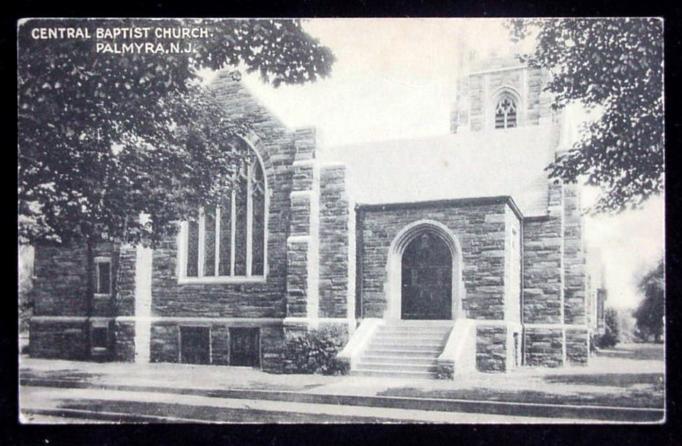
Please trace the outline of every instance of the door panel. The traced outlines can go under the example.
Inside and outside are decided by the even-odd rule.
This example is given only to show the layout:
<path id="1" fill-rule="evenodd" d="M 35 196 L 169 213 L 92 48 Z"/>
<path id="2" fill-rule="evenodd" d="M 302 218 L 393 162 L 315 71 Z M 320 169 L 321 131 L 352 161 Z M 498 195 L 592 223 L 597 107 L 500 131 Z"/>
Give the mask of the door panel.
<path id="1" fill-rule="evenodd" d="M 449 248 L 441 238 L 429 233 L 424 233 L 412 240 L 404 251 L 402 259 L 402 286 L 401 307 L 403 319 L 451 319 L 452 291 L 452 258 Z"/>

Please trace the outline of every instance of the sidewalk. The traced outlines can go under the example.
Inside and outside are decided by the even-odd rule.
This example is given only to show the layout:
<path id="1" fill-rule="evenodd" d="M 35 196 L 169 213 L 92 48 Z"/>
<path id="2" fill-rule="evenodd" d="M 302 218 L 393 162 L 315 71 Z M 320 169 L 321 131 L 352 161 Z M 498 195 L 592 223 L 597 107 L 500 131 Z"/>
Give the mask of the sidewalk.
<path id="1" fill-rule="evenodd" d="M 558 369 L 540 369 L 522 368 L 508 374 L 478 374 L 451 381 L 382 378 L 353 376 L 279 375 L 265 373 L 251 368 L 173 364 L 98 363 L 39 359 L 21 357 L 20 377 L 22 386 L 101 389 L 164 393 L 206 397 L 393 408 L 404 408 L 529 416 L 546 416 L 619 421 L 653 421 L 661 419 L 663 405 L 662 360 L 628 360 L 617 356 L 594 358 L 592 366 Z"/>

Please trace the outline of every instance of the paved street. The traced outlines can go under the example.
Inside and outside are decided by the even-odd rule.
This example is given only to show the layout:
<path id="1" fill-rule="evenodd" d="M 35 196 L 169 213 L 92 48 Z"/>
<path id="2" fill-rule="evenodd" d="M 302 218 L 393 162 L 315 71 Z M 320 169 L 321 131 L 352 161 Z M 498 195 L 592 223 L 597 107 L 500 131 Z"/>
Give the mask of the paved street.
<path id="1" fill-rule="evenodd" d="M 574 419 L 527 417 L 400 409 L 350 406 L 331 404 L 316 404 L 276 401 L 235 399 L 146 392 L 115 391 L 96 389 L 68 389 L 33 387 L 22 387 L 21 392 L 21 406 L 26 413 L 24 421 L 44 423 L 96 422 L 104 416 L 109 422 L 124 421 L 175 422 L 204 423 L 209 422 L 232 423 L 328 423 L 466 423 L 576 423 Z M 45 413 L 58 413 L 62 411 L 67 417 L 41 415 Z M 93 416 L 88 418 L 88 412 Z"/>

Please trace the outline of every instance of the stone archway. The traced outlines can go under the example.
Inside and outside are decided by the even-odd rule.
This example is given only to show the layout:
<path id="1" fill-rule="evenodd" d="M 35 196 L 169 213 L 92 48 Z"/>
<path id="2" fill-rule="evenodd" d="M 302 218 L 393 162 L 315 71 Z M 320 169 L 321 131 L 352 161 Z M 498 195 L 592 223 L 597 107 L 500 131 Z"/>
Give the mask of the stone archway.
<path id="1" fill-rule="evenodd" d="M 462 257 L 459 242 L 452 232 L 443 224 L 429 220 L 420 220 L 405 227 L 394 239 L 389 250 L 387 269 L 387 280 L 385 288 L 387 307 L 383 318 L 392 319 L 455 319 L 463 316 L 461 306 L 463 291 L 461 276 Z M 410 277 L 403 276 L 410 273 Z"/>

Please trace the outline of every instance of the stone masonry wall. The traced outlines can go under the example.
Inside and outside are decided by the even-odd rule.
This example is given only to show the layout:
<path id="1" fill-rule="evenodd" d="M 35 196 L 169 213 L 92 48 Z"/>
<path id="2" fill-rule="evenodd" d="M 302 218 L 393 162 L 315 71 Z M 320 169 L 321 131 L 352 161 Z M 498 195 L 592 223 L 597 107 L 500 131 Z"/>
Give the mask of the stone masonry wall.
<path id="1" fill-rule="evenodd" d="M 507 371 L 508 354 L 507 349 L 507 328 L 503 326 L 479 326 L 476 330 L 476 366 L 479 371 L 486 372 L 503 372 Z"/>
<path id="2" fill-rule="evenodd" d="M 564 365 L 563 356 L 563 330 L 560 326 L 556 328 L 534 328 L 526 327 L 524 330 L 525 360 L 525 364 L 531 366 L 537 366 L 556 367 Z"/>
<path id="3" fill-rule="evenodd" d="M 561 204 L 562 200 L 562 189 L 560 185 L 551 185 L 549 192 L 550 207 L 548 218 L 524 219 L 523 239 L 523 323 L 544 323 L 561 324 L 563 313 L 562 305 L 563 297 L 563 229 Z"/>
<path id="4" fill-rule="evenodd" d="M 71 320 L 73 321 L 53 321 L 31 320 L 30 324 L 29 349 L 30 357 L 82 360 L 87 357 L 86 350 L 86 338 L 85 321 Z"/>
<path id="5" fill-rule="evenodd" d="M 135 343 L 134 339 L 135 333 L 135 327 L 133 322 L 128 322 L 116 321 L 114 324 L 114 357 L 116 361 L 131 362 L 135 362 Z"/>
<path id="6" fill-rule="evenodd" d="M 319 311 L 321 317 L 342 318 L 347 317 L 348 293 L 350 282 L 356 278 L 350 277 L 351 269 L 349 251 L 351 242 L 350 238 L 354 236 L 351 230 L 350 200 L 345 188 L 346 171 L 345 166 L 330 166 L 321 168 L 320 191 L 320 225 L 319 234 L 320 244 Z"/>
<path id="7" fill-rule="evenodd" d="M 180 341 L 179 330 L 184 324 L 173 322 L 157 322 L 152 324 L 150 362 L 164 362 L 177 363 L 180 359 Z M 281 325 L 263 325 L 259 327 L 261 368 L 265 371 L 279 373 L 283 370 L 284 333 Z M 188 324 L 193 326 L 198 325 L 210 327 L 210 360 L 212 365 L 230 365 L 230 324 L 202 322 Z M 236 326 L 243 327 L 250 325 L 242 323 Z"/>
<path id="8" fill-rule="evenodd" d="M 172 323 L 153 323 L 151 329 L 150 362 L 179 362 L 179 325 Z"/>
<path id="9" fill-rule="evenodd" d="M 69 246 L 39 245 L 35 247 L 34 272 L 34 283 L 32 292 L 35 316 L 86 316 L 87 259 L 85 246 Z M 115 277 L 117 254 L 117 248 L 109 243 L 102 243 L 97 246 L 94 252 L 94 257 L 105 256 L 112 258 L 112 277 Z M 112 316 L 111 299 L 107 297 L 96 297 L 93 302 L 93 316 Z M 112 284 L 115 291 L 115 279 Z"/>
<path id="10" fill-rule="evenodd" d="M 461 84 L 467 86 L 468 92 L 465 103 L 469 104 L 471 131 L 478 131 L 491 128 L 494 116 L 495 96 L 502 88 L 510 88 L 521 96 L 521 107 L 518 111 L 520 119 L 520 125 L 535 125 L 543 115 L 548 113 L 541 100 L 544 75 L 540 69 L 520 69 L 496 71 L 481 73 L 475 73 L 469 76 L 468 82 Z"/>
<path id="11" fill-rule="evenodd" d="M 564 319 L 566 324 L 587 325 L 586 314 L 586 291 L 587 283 L 583 234 L 583 223 L 580 206 L 580 197 L 578 187 L 574 185 L 564 185 L 564 192 Z"/>
<path id="12" fill-rule="evenodd" d="M 117 293 L 115 301 L 117 316 L 133 316 L 135 311 L 135 282 L 136 260 L 136 247 L 128 245 L 122 245 L 120 250 L 117 274 Z"/>
<path id="13" fill-rule="evenodd" d="M 568 361 L 575 364 L 585 364 L 588 362 L 589 354 L 589 333 L 587 329 L 566 329 L 566 356 Z"/>
<path id="14" fill-rule="evenodd" d="M 87 276 L 87 260 L 85 246 L 37 245 L 35 249 L 34 268 L 34 283 L 32 291 L 34 306 L 33 317 L 29 326 L 30 354 L 34 357 L 73 359 L 84 359 L 88 357 L 87 346 L 87 302 L 86 298 Z M 112 272 L 112 293 L 116 292 L 117 247 L 110 243 L 101 243 L 94 250 L 93 257 L 110 257 Z M 115 313 L 112 307 L 112 296 L 94 296 L 91 317 L 113 317 Z M 49 318 L 65 316 L 68 318 L 54 319 Z"/>
<path id="15" fill-rule="evenodd" d="M 230 79 L 228 73 L 221 73 L 212 87 L 217 98 L 226 105 L 226 109 L 232 117 L 241 118 L 248 115 L 254 123 L 252 129 L 256 136 L 255 149 L 261 156 L 269 194 L 269 204 L 266 236 L 267 248 L 267 280 L 263 283 L 254 282 L 211 284 L 177 284 L 177 242 L 175 238 L 169 239 L 153 252 L 152 295 L 152 316 L 235 317 L 249 318 L 270 317 L 284 317 L 286 313 L 285 304 L 287 273 L 287 241 L 291 208 L 290 195 L 292 184 L 292 166 L 295 151 L 293 137 L 264 107 L 257 103 L 241 84 Z"/>
<path id="16" fill-rule="evenodd" d="M 566 361 L 583 364 L 587 362 L 589 345 L 586 315 L 586 282 L 584 247 L 578 187 L 552 182 L 549 189 L 549 211 L 547 217 L 524 220 L 524 263 L 523 320 L 526 325 L 525 348 L 526 360 L 529 365 L 559 366 Z M 533 326 L 540 323 L 541 327 Z"/>
<path id="17" fill-rule="evenodd" d="M 360 255 L 362 276 L 360 280 L 360 290 L 363 317 L 382 317 L 387 304 L 384 288 L 387 277 L 387 264 L 390 245 L 398 233 L 409 224 L 424 219 L 434 220 L 447 226 L 458 238 L 462 251 L 462 277 L 465 289 L 463 305 L 467 317 L 475 319 L 502 320 L 505 312 L 504 291 L 505 244 L 505 219 L 506 199 L 454 200 L 447 203 L 437 203 L 426 205 L 406 205 L 398 207 L 367 206 L 358 208 L 358 233 L 362 240 Z"/>
<path id="18" fill-rule="evenodd" d="M 291 214 L 289 224 L 289 237 L 287 241 L 287 278 L 286 315 L 290 317 L 318 316 L 308 314 L 310 303 L 315 299 L 318 292 L 315 274 L 316 270 L 310 269 L 311 263 L 315 263 L 319 255 L 318 234 L 318 228 L 315 224 L 319 197 L 319 178 L 315 177 L 320 174 L 315 159 L 316 137 L 314 129 L 298 129 L 295 134 L 294 146 L 296 151 L 293 167 L 293 180 L 291 198 Z"/>

